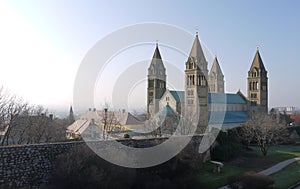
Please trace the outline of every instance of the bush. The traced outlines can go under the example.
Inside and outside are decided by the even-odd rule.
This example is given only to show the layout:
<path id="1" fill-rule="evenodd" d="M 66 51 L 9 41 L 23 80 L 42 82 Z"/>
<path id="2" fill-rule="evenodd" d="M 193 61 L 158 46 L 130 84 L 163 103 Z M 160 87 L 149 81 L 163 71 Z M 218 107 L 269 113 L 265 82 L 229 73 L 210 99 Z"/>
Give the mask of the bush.
<path id="1" fill-rule="evenodd" d="M 130 135 L 126 133 L 125 133 L 123 137 L 126 138 L 130 138 Z"/>
<path id="2" fill-rule="evenodd" d="M 48 184 L 47 188 L 53 188 L 57 189 L 64 188 L 72 188 L 76 189 L 87 188 L 131 188 L 133 182 L 135 177 L 135 170 L 123 168 L 109 163 L 99 157 L 86 146 L 79 146 L 72 148 L 69 152 L 59 155 L 54 163 L 53 171 Z"/>
<path id="3" fill-rule="evenodd" d="M 215 147 L 211 150 L 211 159 L 219 161 L 227 161 L 233 158 L 239 154 L 241 150 L 241 146 L 238 144 L 233 143 L 229 143 L 227 144 L 219 145 Z"/>
<path id="4" fill-rule="evenodd" d="M 237 175 L 230 177 L 229 176 L 228 183 L 230 188 L 235 189 L 239 188 L 246 189 L 267 189 L 272 188 L 272 186 L 274 182 L 271 177 L 260 173 L 252 172 L 247 172 L 242 175 Z"/>
<path id="5" fill-rule="evenodd" d="M 179 155 L 162 164 L 148 168 L 138 169 L 120 167 L 112 164 L 104 160 L 99 157 L 85 145 L 74 147 L 69 151 L 58 156 L 53 165 L 53 170 L 49 182 L 43 187 L 46 189 L 61 189 L 65 188 L 80 189 L 98 188 L 105 189 L 116 188 L 127 189 L 139 189 L 143 188 L 148 189 L 152 188 L 159 189 L 177 189 L 186 188 L 190 189 L 197 188 L 198 184 L 198 180 L 196 176 L 196 172 L 192 170 L 190 166 Z"/>
<path id="6" fill-rule="evenodd" d="M 211 149 L 211 159 L 219 161 L 227 161 L 231 159 L 239 154 L 241 150 L 241 146 L 239 142 L 238 135 L 238 130 L 236 129 L 231 129 L 226 132 L 220 131 L 218 136 L 216 139 L 216 140 L 219 145 L 218 145 Z"/>
<path id="7" fill-rule="evenodd" d="M 295 126 L 293 127 L 289 127 L 288 129 L 290 134 L 291 132 L 292 134 L 292 131 L 296 130 L 297 133 L 300 137 L 300 126 Z"/>

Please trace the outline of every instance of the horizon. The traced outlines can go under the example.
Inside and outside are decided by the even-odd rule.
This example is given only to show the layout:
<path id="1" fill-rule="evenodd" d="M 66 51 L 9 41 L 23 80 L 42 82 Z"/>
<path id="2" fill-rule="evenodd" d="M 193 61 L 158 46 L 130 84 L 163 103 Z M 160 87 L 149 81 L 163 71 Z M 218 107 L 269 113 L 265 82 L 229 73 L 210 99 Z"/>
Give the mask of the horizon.
<path id="1" fill-rule="evenodd" d="M 252 63 L 257 46 L 259 46 L 259 50 L 265 66 L 268 72 L 269 84 L 269 108 L 287 106 L 300 107 L 300 102 L 296 100 L 300 94 L 300 90 L 293 86 L 300 66 L 297 62 L 300 26 L 296 24 L 300 13 L 296 11 L 298 2 L 288 3 L 276 1 L 253 1 L 249 2 L 229 1 L 232 3 L 218 2 L 197 2 L 190 3 L 166 1 L 162 2 L 157 1 L 161 6 L 152 6 L 157 3 L 133 1 L 136 6 L 132 7 L 129 3 L 115 1 L 107 2 L 89 1 L 85 2 L 77 1 L 45 1 L 41 2 L 31 1 L 0 1 L 0 21 L 4 29 L 0 31 L 1 68 L 0 73 L 1 86 L 33 104 L 41 104 L 50 109 L 55 108 L 68 110 L 73 103 L 73 90 L 76 74 L 81 63 L 87 52 L 100 40 L 112 33 L 122 28 L 139 23 L 164 23 L 176 26 L 194 35 L 198 31 L 202 47 L 207 49 L 205 53 L 209 70 L 212 64 L 212 57 L 217 56 L 225 78 L 225 93 L 235 93 L 240 89 L 244 95 L 247 95 L 247 73 Z M 129 48 L 110 59 L 110 65 L 106 67 L 101 77 L 112 82 L 118 80 L 123 71 L 135 63 L 142 62 L 145 69 L 145 78 L 154 50 L 156 41 L 154 40 L 148 44 Z M 178 79 L 169 63 L 175 64 L 182 72 L 187 58 L 184 54 L 177 52 L 159 41 L 159 47 L 167 72 L 167 79 Z M 139 82 L 127 98 L 128 111 L 138 110 L 146 107 L 146 80 Z M 102 107 L 104 103 L 110 101 L 113 85 L 98 86 L 95 91 L 97 95 L 96 108 Z M 177 86 L 168 85 L 170 89 L 183 90 L 183 80 Z M 123 104 L 114 105 L 114 109 L 123 109 Z M 169 7 L 167 13 L 163 7 Z M 189 48 L 193 47 L 191 40 Z M 264 11 L 268 9 L 268 15 Z M 154 14 L 152 9 L 156 9 Z"/>

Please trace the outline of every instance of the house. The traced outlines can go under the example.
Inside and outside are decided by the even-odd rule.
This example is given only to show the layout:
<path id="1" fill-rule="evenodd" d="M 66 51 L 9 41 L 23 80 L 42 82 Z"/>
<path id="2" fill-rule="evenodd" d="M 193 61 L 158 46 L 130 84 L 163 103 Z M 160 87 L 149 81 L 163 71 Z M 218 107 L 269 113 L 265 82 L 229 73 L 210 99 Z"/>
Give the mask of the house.
<path id="1" fill-rule="evenodd" d="M 130 113 L 124 110 L 120 111 L 108 111 L 107 109 L 103 110 L 90 109 L 73 123 L 67 127 L 66 131 L 66 135 L 67 139 L 79 139 L 83 138 L 89 140 L 96 140 L 106 138 L 110 133 L 110 136 L 118 133 L 122 131 L 130 131 L 141 128 L 143 127 L 143 123 Z"/>

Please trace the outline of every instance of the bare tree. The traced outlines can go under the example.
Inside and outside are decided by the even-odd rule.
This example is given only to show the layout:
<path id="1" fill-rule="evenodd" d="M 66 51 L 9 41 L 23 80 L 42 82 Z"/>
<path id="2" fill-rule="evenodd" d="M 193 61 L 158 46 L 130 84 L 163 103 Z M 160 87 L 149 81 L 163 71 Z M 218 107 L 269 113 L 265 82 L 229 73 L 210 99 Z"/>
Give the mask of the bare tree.
<path id="1" fill-rule="evenodd" d="M 0 101 L 1 107 L 0 113 L 1 115 L 1 129 L 5 131 L 1 142 L 1 145 L 8 145 L 10 141 L 11 136 L 13 129 L 19 125 L 18 118 L 23 115 L 26 109 L 27 111 L 28 104 L 23 102 L 23 100 L 16 97 L 17 96 L 12 96 L 7 93 L 6 94 L 2 93 L 1 92 L 0 96 L 2 96 L 1 103 Z"/>
<path id="2" fill-rule="evenodd" d="M 109 135 L 121 130 L 122 126 L 120 122 L 121 115 L 117 116 L 117 112 L 113 111 L 109 111 L 109 104 L 106 102 L 105 101 L 104 109 L 101 113 L 100 118 L 100 123 L 102 131 L 102 137 L 105 141 L 106 140 L 109 138 Z M 121 113 L 120 111 L 119 113 Z"/>
<path id="3" fill-rule="evenodd" d="M 47 116 L 48 112 L 44 107 L 40 106 L 31 106 L 20 98 L 10 94 L 2 89 L 1 87 L 0 92 L 0 130 L 2 134 L 0 142 L 1 145 L 20 144 L 25 144 L 47 142 L 59 141 L 64 140 L 65 127 L 63 121 L 59 120 L 54 121 L 52 117 L 51 118 Z"/>
<path id="4" fill-rule="evenodd" d="M 246 138 L 249 141 L 253 139 L 257 144 L 262 152 L 263 156 L 266 156 L 268 152 L 270 146 L 276 144 L 281 141 L 286 140 L 284 139 L 288 136 L 288 132 L 286 126 L 283 124 L 278 123 L 276 119 L 275 120 L 272 116 L 265 114 L 256 114 L 256 113 L 251 115 L 250 119 L 242 126 L 242 137 Z"/>
<path id="5" fill-rule="evenodd" d="M 239 137 L 243 144 L 245 145 L 246 149 L 248 149 L 251 142 L 254 140 L 253 137 L 254 129 L 253 131 L 254 126 L 251 126 L 249 122 L 248 124 L 249 121 L 241 125 L 242 129 L 241 128 Z"/>
<path id="6" fill-rule="evenodd" d="M 165 109 L 164 109 L 162 110 L 156 114 L 145 123 L 145 128 L 149 133 L 151 136 L 156 137 L 167 137 L 173 134 L 180 134 L 175 132 L 179 130 L 175 130 L 182 124 L 181 120 L 181 116 L 177 113 L 176 112 Z"/>
<path id="7" fill-rule="evenodd" d="M 181 118 L 181 122 L 180 122 L 178 130 L 180 132 L 177 134 L 182 135 L 193 135 L 195 133 L 199 117 L 196 113 L 194 113 L 190 112 L 192 113 L 187 113 L 183 116 Z"/>

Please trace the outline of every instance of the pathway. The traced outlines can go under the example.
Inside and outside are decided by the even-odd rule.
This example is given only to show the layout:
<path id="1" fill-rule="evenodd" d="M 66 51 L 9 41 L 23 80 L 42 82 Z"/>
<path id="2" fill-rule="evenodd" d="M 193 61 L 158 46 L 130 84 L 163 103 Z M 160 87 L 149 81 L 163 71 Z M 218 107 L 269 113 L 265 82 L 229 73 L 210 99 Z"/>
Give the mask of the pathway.
<path id="1" fill-rule="evenodd" d="M 279 171 L 287 166 L 292 163 L 296 161 L 300 161 L 300 157 L 296 157 L 296 158 L 289 159 L 281 162 L 271 167 L 260 172 L 258 172 L 266 175 L 270 175 L 275 173 Z M 220 189 L 229 189 L 228 185 L 224 186 L 219 188 Z"/>

